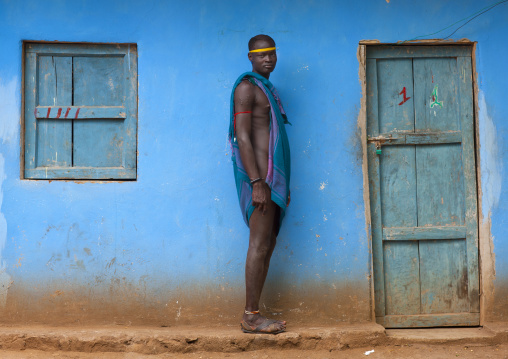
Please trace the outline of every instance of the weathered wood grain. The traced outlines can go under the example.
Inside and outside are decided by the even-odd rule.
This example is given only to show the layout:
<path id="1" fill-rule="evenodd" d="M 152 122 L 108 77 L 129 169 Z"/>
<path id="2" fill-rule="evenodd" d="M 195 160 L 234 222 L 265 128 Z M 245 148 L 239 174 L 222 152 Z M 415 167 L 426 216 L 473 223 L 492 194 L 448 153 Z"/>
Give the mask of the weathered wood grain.
<path id="1" fill-rule="evenodd" d="M 74 90 L 73 98 L 74 98 L 73 104 L 76 106 L 123 106 L 125 97 L 124 89 L 126 79 L 129 75 L 124 72 L 124 57 L 74 57 L 73 62 Z"/>
<path id="2" fill-rule="evenodd" d="M 397 227 L 383 228 L 383 241 L 406 241 L 410 240 L 414 241 L 427 240 L 433 240 L 440 239 L 444 240 L 451 239 L 466 239 L 466 226 L 434 226 L 430 227 Z"/>
<path id="3" fill-rule="evenodd" d="M 466 45 L 464 46 L 457 45 L 449 46 L 389 46 L 383 45 L 381 46 L 367 46 L 367 59 L 376 58 L 374 59 L 385 58 L 417 58 L 422 57 L 426 58 L 433 57 L 433 58 L 440 57 L 455 57 L 462 56 L 471 57 L 471 46 Z"/>
<path id="4" fill-rule="evenodd" d="M 468 279 L 466 257 L 466 246 L 465 239 L 455 239 L 444 241 L 423 241 L 419 242 L 420 264 L 421 308 L 421 314 L 461 313 L 469 311 Z"/>
<path id="5" fill-rule="evenodd" d="M 375 309 L 376 316 L 385 316 L 385 299 L 384 278 L 382 274 L 384 272 L 383 265 L 382 221 L 381 214 L 379 163 L 379 156 L 376 155 L 376 149 L 374 144 L 367 145 L 368 155 L 368 168 L 370 199 L 370 205 L 372 232 L 373 267 L 374 273 L 381 273 L 378 275 L 374 275 Z M 377 87 L 377 73 L 375 60 L 368 60 L 366 72 L 367 82 L 367 118 L 368 124 L 367 129 L 369 136 L 374 136 L 378 134 L 379 130 L 377 118 L 378 114 Z"/>
<path id="6" fill-rule="evenodd" d="M 460 79 L 458 82 L 459 88 L 458 92 L 461 99 L 460 105 L 461 125 L 463 129 L 462 148 L 462 158 L 464 174 L 465 190 L 465 195 L 467 238 L 467 261 L 469 288 L 470 312 L 479 312 L 479 280 L 478 257 L 478 222 L 477 199 L 476 174 L 474 147 L 474 133 L 472 83 L 472 79 L 471 58 L 458 58 L 459 74 Z"/>
<path id="7" fill-rule="evenodd" d="M 421 226 L 465 225 L 464 179 L 461 148 L 460 144 L 421 146 L 417 146 L 416 158 L 418 189 L 418 225 Z"/>
<path id="8" fill-rule="evenodd" d="M 414 131 L 413 89 L 412 63 L 412 59 L 384 59 L 382 60 L 377 60 L 377 89 L 378 101 L 378 124 L 380 133 L 395 131 Z M 406 88 L 406 98 L 410 98 L 401 105 L 399 105 L 403 100 L 404 96 L 400 94 Z"/>
<path id="9" fill-rule="evenodd" d="M 126 119 L 126 108 L 123 106 L 37 106 L 35 110 L 35 115 L 37 119 L 57 119 L 61 121 L 69 120 L 92 119 L 96 118 L 101 119 L 105 118 L 118 119 Z"/>
<path id="10" fill-rule="evenodd" d="M 386 315 L 401 314 L 407 315 L 416 313 L 420 313 L 420 306 L 419 253 L 418 242 L 384 242 L 384 271 L 385 287 Z"/>
<path id="11" fill-rule="evenodd" d="M 57 121 L 53 119 L 43 119 L 36 122 L 36 152 L 36 167 L 51 167 L 55 166 L 64 167 L 72 165 L 72 120 L 66 120 Z M 38 81 L 37 90 L 38 104 L 44 106 L 66 106 L 72 104 L 72 58 L 66 57 L 40 56 L 38 59 Z"/>
<path id="12" fill-rule="evenodd" d="M 462 139 L 461 131 L 446 131 L 448 132 L 428 133 L 422 133 L 422 132 L 410 134 L 405 134 L 405 140 L 406 144 L 425 145 L 437 144 L 460 143 Z"/>
<path id="13" fill-rule="evenodd" d="M 435 132 L 446 131 L 460 131 L 461 127 L 460 123 L 459 100 L 461 100 L 458 94 L 458 77 L 457 60 L 454 58 L 421 58 L 413 60 L 414 68 L 415 98 L 419 99 L 415 103 L 415 131 L 422 131 Z"/>
<path id="14" fill-rule="evenodd" d="M 95 168 L 89 167 L 85 168 L 79 167 L 47 167 L 43 168 L 31 169 L 25 170 L 28 177 L 34 179 L 50 179 L 54 178 L 65 179 L 84 179 L 88 180 L 93 179 L 107 180 L 118 179 L 122 179 L 126 180 L 135 178 L 136 174 L 135 169 L 127 169 L 123 167 L 109 168 L 106 167 L 102 168 Z"/>
<path id="15" fill-rule="evenodd" d="M 387 328 L 422 328 L 429 327 L 470 326 L 476 326 L 479 322 L 479 313 L 460 313 L 456 314 L 450 313 L 444 313 L 438 315 L 434 314 L 420 315 L 392 315 L 384 317 L 376 318 L 376 321 Z"/>
<path id="16" fill-rule="evenodd" d="M 123 129 L 124 125 L 123 120 L 98 119 L 75 121 L 74 126 L 74 165 L 78 167 L 123 167 L 123 149 L 124 133 Z"/>
<path id="17" fill-rule="evenodd" d="M 25 149 L 25 172 L 24 174 L 25 178 L 29 178 L 26 172 L 27 169 L 32 169 L 36 167 L 36 147 L 37 143 L 36 140 L 37 122 L 34 113 L 35 106 L 37 105 L 36 99 L 37 79 L 37 55 L 34 53 L 26 53 L 25 60 L 25 73 L 24 77 L 25 83 L 25 107 L 24 111 L 25 141 L 24 145 Z"/>
<path id="18" fill-rule="evenodd" d="M 403 227 L 401 226 L 413 227 L 417 226 L 417 192 L 416 181 L 415 146 L 384 146 L 380 160 L 381 205 L 382 209 L 383 227 Z"/>

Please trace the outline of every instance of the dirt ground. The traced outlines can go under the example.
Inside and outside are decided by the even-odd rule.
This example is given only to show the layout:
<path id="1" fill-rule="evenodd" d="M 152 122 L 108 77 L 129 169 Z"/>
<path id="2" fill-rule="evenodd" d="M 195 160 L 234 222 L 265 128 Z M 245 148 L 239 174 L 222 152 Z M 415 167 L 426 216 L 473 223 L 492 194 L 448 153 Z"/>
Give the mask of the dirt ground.
<path id="1" fill-rule="evenodd" d="M 268 359 L 275 358 L 330 359 L 338 358 L 347 359 L 365 358 L 370 359 L 428 359 L 468 358 L 489 359 L 508 359 L 508 343 L 493 346 L 465 345 L 423 345 L 418 344 L 397 346 L 385 346 L 370 348 L 352 349 L 340 351 L 315 351 L 293 350 L 262 350 L 238 353 L 218 353 L 202 352 L 183 354 L 144 355 L 133 353 L 86 353 L 64 352 L 46 352 L 30 350 L 22 351 L 0 351 L 0 359 L 48 359 L 52 358 L 67 359 L 90 359 L 94 358 L 115 359 L 164 359 L 168 358 L 183 359 L 217 359 L 221 358 L 240 359 Z M 375 351 L 366 355 L 371 350 Z"/>

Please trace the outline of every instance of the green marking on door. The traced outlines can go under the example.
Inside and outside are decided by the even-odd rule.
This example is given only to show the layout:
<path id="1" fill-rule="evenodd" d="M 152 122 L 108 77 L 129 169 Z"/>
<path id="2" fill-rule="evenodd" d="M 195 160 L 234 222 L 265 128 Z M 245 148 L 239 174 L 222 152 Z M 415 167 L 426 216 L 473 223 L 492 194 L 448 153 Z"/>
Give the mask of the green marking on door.
<path id="1" fill-rule="evenodd" d="M 435 107 L 433 106 L 438 106 L 442 108 L 443 107 L 443 103 L 439 101 L 438 100 L 438 85 L 435 85 L 431 95 L 431 100 L 430 107 L 433 108 Z"/>

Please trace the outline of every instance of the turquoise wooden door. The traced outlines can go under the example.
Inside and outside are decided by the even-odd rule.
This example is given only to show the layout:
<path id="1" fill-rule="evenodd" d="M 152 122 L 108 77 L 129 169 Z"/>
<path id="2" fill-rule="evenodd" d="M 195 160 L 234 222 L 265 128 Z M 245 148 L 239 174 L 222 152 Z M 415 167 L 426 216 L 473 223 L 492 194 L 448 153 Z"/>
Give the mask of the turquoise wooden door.
<path id="1" fill-rule="evenodd" d="M 375 310 L 377 322 L 388 328 L 406 327 L 461 326 L 479 325 L 478 241 L 476 179 L 474 148 L 471 52 L 470 46 L 375 46 L 367 48 L 367 117 L 369 181 L 372 231 L 375 293 Z"/>

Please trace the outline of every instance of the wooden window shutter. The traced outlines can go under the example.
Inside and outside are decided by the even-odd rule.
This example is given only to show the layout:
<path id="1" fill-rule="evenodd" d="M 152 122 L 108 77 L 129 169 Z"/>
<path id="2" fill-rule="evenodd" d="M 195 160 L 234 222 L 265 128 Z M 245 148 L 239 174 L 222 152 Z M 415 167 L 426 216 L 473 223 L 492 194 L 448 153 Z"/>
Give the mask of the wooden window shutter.
<path id="1" fill-rule="evenodd" d="M 137 47 L 133 44 L 106 45 L 102 44 L 77 44 L 25 43 L 25 178 L 34 179 L 136 179 L 137 139 Z"/>

